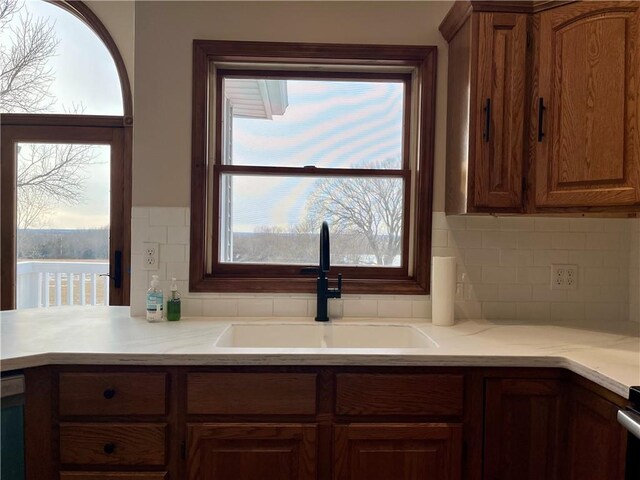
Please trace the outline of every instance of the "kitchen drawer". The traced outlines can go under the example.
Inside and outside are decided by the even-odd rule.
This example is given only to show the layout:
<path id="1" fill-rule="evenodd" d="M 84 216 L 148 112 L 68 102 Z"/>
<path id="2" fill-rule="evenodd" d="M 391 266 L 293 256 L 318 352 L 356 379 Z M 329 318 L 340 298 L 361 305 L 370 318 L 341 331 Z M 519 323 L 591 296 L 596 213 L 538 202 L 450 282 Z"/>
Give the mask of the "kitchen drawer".
<path id="1" fill-rule="evenodd" d="M 86 415 L 98 416 L 109 415 L 165 415 L 167 406 L 166 397 L 167 373 L 60 373 L 59 378 L 59 413 L 63 416 Z"/>
<path id="2" fill-rule="evenodd" d="M 192 373 L 187 375 L 187 414 L 253 414 L 276 415 L 314 415 L 316 411 L 316 374 L 280 373 Z"/>
<path id="3" fill-rule="evenodd" d="M 168 476 L 167 472 L 61 472 L 60 476 L 60 480 L 166 480 Z"/>
<path id="4" fill-rule="evenodd" d="M 336 374 L 336 414 L 341 415 L 450 415 L 459 416 L 463 414 L 464 375 L 430 374 Z"/>
<path id="5" fill-rule="evenodd" d="M 166 450 L 166 424 L 136 423 L 61 423 L 60 428 L 60 464 L 89 465 L 146 465 L 153 466 L 165 464 Z"/>

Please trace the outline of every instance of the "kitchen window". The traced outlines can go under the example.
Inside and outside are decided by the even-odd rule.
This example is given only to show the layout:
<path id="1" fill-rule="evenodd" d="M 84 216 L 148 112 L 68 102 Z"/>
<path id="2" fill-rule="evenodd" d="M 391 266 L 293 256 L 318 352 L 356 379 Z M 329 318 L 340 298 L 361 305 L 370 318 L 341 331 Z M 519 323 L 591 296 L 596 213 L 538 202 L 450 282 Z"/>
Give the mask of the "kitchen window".
<path id="1" fill-rule="evenodd" d="M 429 292 L 436 47 L 406 46 L 299 44 L 215 41 L 194 41 L 190 291 L 261 292 L 314 292 L 315 277 L 303 274 L 301 268 L 318 264 L 319 227 L 324 219 L 330 224 L 332 276 L 343 273 L 345 293 L 423 294 Z"/>

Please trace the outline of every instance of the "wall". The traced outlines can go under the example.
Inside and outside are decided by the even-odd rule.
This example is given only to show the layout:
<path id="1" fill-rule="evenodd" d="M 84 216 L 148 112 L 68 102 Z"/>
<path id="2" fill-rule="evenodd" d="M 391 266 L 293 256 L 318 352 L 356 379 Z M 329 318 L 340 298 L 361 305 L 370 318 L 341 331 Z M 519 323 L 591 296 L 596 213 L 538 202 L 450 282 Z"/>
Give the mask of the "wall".
<path id="1" fill-rule="evenodd" d="M 611 219 L 444 217 L 444 184 L 447 46 L 436 28 L 450 7 L 451 2 L 136 2 L 135 7 L 135 118 L 132 241 L 132 314 L 142 316 L 150 272 L 142 271 L 142 241 L 160 242 L 160 273 L 166 291 L 169 277 L 176 276 L 185 295 L 185 313 L 191 315 L 250 316 L 314 316 L 314 295 L 241 295 L 191 294 L 187 293 L 190 160 L 192 39 L 205 39 L 438 45 L 437 113 L 436 117 L 433 246 L 435 255 L 455 255 L 458 260 L 459 293 L 456 311 L 458 318 L 480 317 L 520 321 L 555 321 L 587 318 L 613 320 L 637 317 L 637 265 L 628 268 L 634 256 L 632 228 L 637 229 L 638 221 Z M 430 297 L 420 296 L 347 296 L 341 301 L 331 301 L 332 315 L 431 318 Z M 577 291 L 551 291 L 550 286 L 550 263 L 575 263 L 580 267 Z"/>
<path id="2" fill-rule="evenodd" d="M 640 322 L 640 219 L 637 219 L 632 222 L 631 227 L 629 246 L 630 246 L 629 255 L 629 319 L 636 322 Z"/>

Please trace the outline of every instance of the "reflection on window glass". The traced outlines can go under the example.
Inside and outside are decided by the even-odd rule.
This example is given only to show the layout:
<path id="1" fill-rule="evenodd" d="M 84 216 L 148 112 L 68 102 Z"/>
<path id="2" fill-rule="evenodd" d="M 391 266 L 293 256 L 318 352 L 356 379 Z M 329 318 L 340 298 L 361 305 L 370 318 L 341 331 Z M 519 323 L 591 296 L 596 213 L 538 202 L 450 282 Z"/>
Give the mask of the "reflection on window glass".
<path id="1" fill-rule="evenodd" d="M 351 265 L 397 267 L 402 264 L 403 178 L 383 177 L 299 177 L 244 175 L 223 175 L 221 179 L 222 205 L 228 206 L 221 214 L 221 242 L 220 261 L 232 263 L 290 264 L 310 265 L 318 262 L 318 233 L 323 219 L 329 222 L 331 234 L 331 265 Z"/>
<path id="2" fill-rule="evenodd" d="M 0 27 L 0 111 L 4 113 L 61 113 L 111 115 L 123 115 L 122 99 L 117 70 L 108 50 L 92 30 L 76 17 L 53 4 L 37 0 L 1 0 Z"/>
<path id="3" fill-rule="evenodd" d="M 224 78 L 225 120 L 223 133 L 224 163 L 237 165 L 342 168 L 353 168 L 360 165 L 384 164 L 386 168 L 401 169 L 403 138 L 404 84 L 399 81 L 361 81 Z"/>

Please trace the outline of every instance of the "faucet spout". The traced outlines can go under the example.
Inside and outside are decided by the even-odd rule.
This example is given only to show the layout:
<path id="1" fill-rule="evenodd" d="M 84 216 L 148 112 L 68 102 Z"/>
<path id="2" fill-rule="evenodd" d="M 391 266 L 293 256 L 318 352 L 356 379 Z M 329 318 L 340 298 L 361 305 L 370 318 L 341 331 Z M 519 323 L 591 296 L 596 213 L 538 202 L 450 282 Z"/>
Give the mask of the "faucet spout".
<path id="1" fill-rule="evenodd" d="M 328 298 L 341 298 L 342 278 L 341 274 L 338 275 L 338 284 L 337 288 L 329 288 L 329 281 L 327 275 L 330 270 L 330 241 L 328 224 L 325 220 L 321 225 L 319 252 L 319 262 L 317 284 L 317 314 L 315 318 L 316 321 L 325 322 L 329 320 L 328 313 Z"/>

